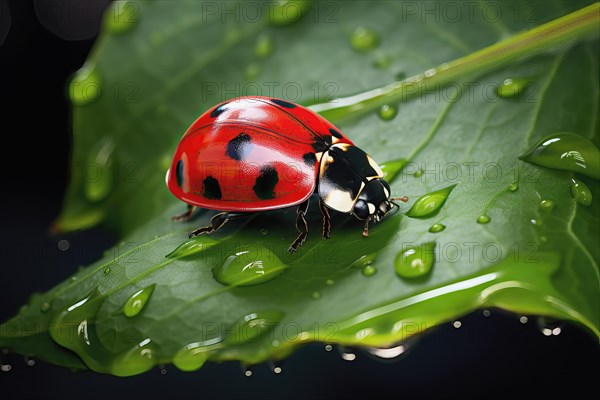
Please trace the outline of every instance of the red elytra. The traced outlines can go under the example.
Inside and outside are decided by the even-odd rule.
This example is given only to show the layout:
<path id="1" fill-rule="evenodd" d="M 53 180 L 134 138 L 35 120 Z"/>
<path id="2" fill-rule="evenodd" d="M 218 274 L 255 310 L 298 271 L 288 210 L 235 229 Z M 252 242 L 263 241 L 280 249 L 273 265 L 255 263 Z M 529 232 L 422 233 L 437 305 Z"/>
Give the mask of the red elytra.
<path id="1" fill-rule="evenodd" d="M 207 209 L 226 211 L 249 212 L 269 210 L 297 205 L 309 198 L 315 190 L 320 161 L 311 156 L 326 149 L 324 144 L 331 143 L 331 130 L 335 130 L 339 135 L 337 142 L 353 145 L 351 141 L 329 122 L 317 114 L 303 107 L 282 100 L 263 97 L 242 97 L 218 105 L 201 116 L 191 125 L 183 136 L 173 158 L 173 163 L 167 175 L 168 189 L 179 199 L 188 204 Z"/>

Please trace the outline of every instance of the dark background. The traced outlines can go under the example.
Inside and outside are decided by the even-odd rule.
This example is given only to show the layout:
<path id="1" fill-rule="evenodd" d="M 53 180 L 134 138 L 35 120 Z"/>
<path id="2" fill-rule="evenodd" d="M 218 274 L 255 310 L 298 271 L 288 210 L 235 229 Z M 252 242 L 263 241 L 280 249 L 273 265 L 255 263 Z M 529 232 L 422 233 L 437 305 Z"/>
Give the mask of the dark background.
<path id="1" fill-rule="evenodd" d="M 597 391 L 597 369 L 586 365 L 597 366 L 600 347 L 592 334 L 574 325 L 563 326 L 561 335 L 548 337 L 541 334 L 534 317 L 522 325 L 517 316 L 492 309 L 488 318 L 479 313 L 463 318 L 461 329 L 455 329 L 449 324 L 423 336 L 412 350 L 393 363 L 382 363 L 360 352 L 354 362 L 343 361 L 336 350 L 327 353 L 320 345 L 307 346 L 286 360 L 281 375 L 273 374 L 267 364 L 255 366 L 252 377 L 244 377 L 240 366 L 234 363 L 209 364 L 196 373 L 183 373 L 170 366 L 126 379 L 86 372 L 77 373 L 36 360 L 27 362 L 21 356 L 0 353 L 0 363 L 12 365 L 9 372 L 0 372 L 0 394 L 3 399 L 50 397 L 64 399 L 106 399 L 110 396 L 152 398 L 323 398 L 358 397 L 361 392 L 371 393 L 371 397 L 486 397 L 492 395 L 522 396 L 525 390 L 539 398 L 565 392 L 579 394 Z M 59 211 L 68 178 L 68 168 L 71 143 L 69 105 L 65 95 L 65 85 L 70 75 L 82 65 L 93 44 L 100 11 L 108 1 L 81 1 L 91 7 L 86 21 L 74 30 L 52 24 L 51 17 L 43 27 L 38 17 L 45 7 L 57 1 L 10 0 L 10 30 L 3 44 L 3 32 L 7 26 L 6 1 L 0 0 L 0 91 L 2 98 L 2 180 L 1 213 L 0 322 L 10 318 L 34 291 L 45 291 L 72 274 L 78 267 L 95 261 L 116 240 L 111 234 L 100 229 L 55 237 L 48 236 L 48 228 Z M 69 249 L 61 250 L 57 244 L 61 240 L 69 240 Z M 63 11 L 78 1 L 65 1 Z"/>

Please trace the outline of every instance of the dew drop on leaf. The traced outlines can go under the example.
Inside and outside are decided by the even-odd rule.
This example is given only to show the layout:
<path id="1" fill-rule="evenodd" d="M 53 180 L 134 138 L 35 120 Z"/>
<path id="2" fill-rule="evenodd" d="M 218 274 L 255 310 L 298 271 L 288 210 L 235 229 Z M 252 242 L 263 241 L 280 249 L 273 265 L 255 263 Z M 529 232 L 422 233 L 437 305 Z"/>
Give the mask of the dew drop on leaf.
<path id="1" fill-rule="evenodd" d="M 211 351 L 219 347 L 223 339 L 220 336 L 206 341 L 190 343 L 177 352 L 173 358 L 173 365 L 180 370 L 186 372 L 191 372 L 200 369 L 208 359 L 210 352 Z"/>
<path id="2" fill-rule="evenodd" d="M 519 188 L 519 184 L 516 182 L 512 182 L 508 187 L 508 191 L 512 192 L 516 192 Z"/>
<path id="3" fill-rule="evenodd" d="M 435 242 L 428 242 L 415 247 L 407 247 L 396 255 L 394 262 L 394 264 L 397 275 L 403 278 L 418 278 L 427 274 L 433 266 L 434 262 L 434 250 L 436 245 Z"/>
<path id="4" fill-rule="evenodd" d="M 434 192 L 429 193 L 422 196 L 416 201 L 406 215 L 413 218 L 420 218 L 430 216 L 439 211 L 456 185 L 452 185 Z"/>
<path id="5" fill-rule="evenodd" d="M 97 202 L 103 200 L 109 195 L 113 188 L 115 176 L 114 171 L 114 151 L 115 145 L 113 139 L 105 138 L 96 144 L 92 150 L 88 163 L 88 167 L 84 176 L 84 189 L 86 197 L 90 202 Z"/>
<path id="6" fill-rule="evenodd" d="M 269 56 L 274 52 L 275 48 L 275 42 L 273 36 L 265 33 L 258 36 L 256 41 L 255 48 L 255 53 L 258 57 L 265 58 Z"/>
<path id="7" fill-rule="evenodd" d="M 394 119 L 398 113 L 398 110 L 396 106 L 386 105 L 384 105 L 379 109 L 378 114 L 381 119 L 385 121 L 389 121 Z"/>
<path id="8" fill-rule="evenodd" d="M 128 317 L 133 317 L 139 314 L 143 310 L 150 298 L 155 288 L 155 283 L 143 289 L 139 290 L 129 297 L 123 306 L 123 314 Z"/>
<path id="9" fill-rule="evenodd" d="M 122 34 L 130 31 L 138 21 L 139 13 L 138 7 L 135 3 L 122 0 L 119 0 L 112 3 L 108 11 L 105 13 L 104 26 L 107 31 L 112 34 Z"/>
<path id="10" fill-rule="evenodd" d="M 41 312 L 45 312 L 44 313 L 50 310 L 51 306 L 51 303 L 49 302 L 43 302 L 40 307 Z"/>
<path id="11" fill-rule="evenodd" d="M 362 270 L 362 274 L 367 277 L 370 277 L 376 274 L 377 273 L 377 269 L 375 266 L 371 265 L 366 265 Z"/>
<path id="12" fill-rule="evenodd" d="M 389 55 L 385 54 L 377 54 L 372 65 L 376 68 L 380 69 L 384 69 L 388 68 L 391 64 L 392 63 L 392 59 Z"/>
<path id="13" fill-rule="evenodd" d="M 259 284 L 272 280 L 284 271 L 287 266 L 277 256 L 268 249 L 262 247 L 258 250 L 254 246 L 251 250 L 241 250 L 229 256 L 225 261 L 222 266 L 215 268 L 213 272 L 215 279 L 221 284 L 233 286 L 247 286 Z M 256 257 L 260 254 L 260 260 Z"/>
<path id="14" fill-rule="evenodd" d="M 499 97 L 504 98 L 511 98 L 516 96 L 523 92 L 523 90 L 532 82 L 528 79 L 520 78 L 506 78 L 503 82 L 497 89 L 497 93 Z"/>
<path id="15" fill-rule="evenodd" d="M 167 258 L 178 258 L 187 257 L 201 252 L 217 244 L 218 242 L 211 238 L 207 236 L 196 236 L 186 241 L 180 245 L 174 250 L 170 253 L 165 256 Z"/>
<path id="16" fill-rule="evenodd" d="M 560 132 L 546 137 L 540 141 L 527 153 L 519 158 L 525 161 L 532 164 L 544 167 L 568 171 L 577 172 L 595 179 L 600 179 L 600 151 L 596 145 L 584 137 L 572 133 Z"/>
<path id="17" fill-rule="evenodd" d="M 397 176 L 408 162 L 408 160 L 404 159 L 398 159 L 396 160 L 391 160 L 386 162 L 380 166 L 382 170 L 384 175 L 384 179 L 390 184 Z"/>
<path id="18" fill-rule="evenodd" d="M 69 92 L 68 94 L 70 99 L 74 105 L 81 106 L 91 103 L 99 99 L 102 93 L 100 77 L 94 66 L 87 64 L 75 73 L 75 74 L 71 80 L 69 86 Z"/>
<path id="19" fill-rule="evenodd" d="M 275 327 L 283 318 L 285 314 L 283 312 L 276 310 L 262 310 L 245 315 L 245 316 L 228 328 L 224 343 L 230 345 L 240 344 L 250 342 L 262 336 Z"/>
<path id="20" fill-rule="evenodd" d="M 592 195 L 591 191 L 587 185 L 583 182 L 573 177 L 571 181 L 570 191 L 571 195 L 577 203 L 582 205 L 588 207 L 592 204 Z"/>
<path id="21" fill-rule="evenodd" d="M 356 28 L 352 33 L 350 37 L 350 43 L 352 48 L 358 52 L 367 52 L 374 49 L 379 46 L 380 39 L 379 34 L 371 28 L 363 27 L 362 26 Z"/>
<path id="22" fill-rule="evenodd" d="M 430 227 L 429 232 L 433 233 L 437 233 L 443 231 L 446 227 L 446 226 L 442 224 L 436 223 Z"/>
<path id="23" fill-rule="evenodd" d="M 540 207 L 543 211 L 550 212 L 554 209 L 555 205 L 555 203 L 553 200 L 549 200 L 545 199 L 547 200 L 542 200 L 540 203 Z"/>
<path id="24" fill-rule="evenodd" d="M 490 222 L 491 220 L 491 219 L 488 215 L 484 214 L 481 214 L 477 219 L 477 223 L 482 224 L 486 224 Z"/>

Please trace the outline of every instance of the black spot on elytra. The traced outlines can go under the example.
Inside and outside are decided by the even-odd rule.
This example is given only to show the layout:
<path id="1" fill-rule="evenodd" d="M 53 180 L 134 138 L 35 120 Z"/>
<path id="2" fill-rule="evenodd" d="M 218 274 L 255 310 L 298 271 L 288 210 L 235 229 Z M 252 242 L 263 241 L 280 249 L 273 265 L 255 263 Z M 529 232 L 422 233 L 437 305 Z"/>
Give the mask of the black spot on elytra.
<path id="1" fill-rule="evenodd" d="M 251 137 L 243 132 L 238 135 L 229 141 L 227 145 L 226 154 L 231 158 L 238 161 L 243 160 L 248 154 L 251 150 L 253 146 Z"/>
<path id="2" fill-rule="evenodd" d="M 329 131 L 333 136 L 339 139 L 341 139 L 343 137 L 340 132 L 339 132 L 336 130 L 332 128 L 330 128 Z"/>
<path id="3" fill-rule="evenodd" d="M 184 179 L 184 163 L 182 159 L 180 159 L 177 164 L 176 167 L 176 176 L 177 186 L 182 187 Z"/>
<path id="4" fill-rule="evenodd" d="M 316 163 L 316 157 L 315 153 L 311 152 L 310 152 L 303 155 L 303 159 L 306 164 L 310 166 L 314 166 Z"/>
<path id="5" fill-rule="evenodd" d="M 271 199 L 275 197 L 274 189 L 278 182 L 279 181 L 278 174 L 275 168 L 271 166 L 266 166 L 261 169 L 260 173 L 255 182 L 253 189 L 258 198 L 263 199 Z"/>
<path id="6" fill-rule="evenodd" d="M 219 183 L 217 179 L 211 176 L 207 176 L 203 181 L 203 196 L 208 199 L 222 199 L 222 194 L 221 189 Z"/>
<path id="7" fill-rule="evenodd" d="M 216 108 L 210 113 L 210 117 L 212 118 L 216 118 L 217 117 L 225 111 L 226 111 L 228 107 L 227 108 L 228 103 L 223 103 Z"/>
<path id="8" fill-rule="evenodd" d="M 296 105 L 291 103 L 284 100 L 278 99 L 271 99 L 272 102 L 280 106 L 287 108 L 296 108 Z"/>

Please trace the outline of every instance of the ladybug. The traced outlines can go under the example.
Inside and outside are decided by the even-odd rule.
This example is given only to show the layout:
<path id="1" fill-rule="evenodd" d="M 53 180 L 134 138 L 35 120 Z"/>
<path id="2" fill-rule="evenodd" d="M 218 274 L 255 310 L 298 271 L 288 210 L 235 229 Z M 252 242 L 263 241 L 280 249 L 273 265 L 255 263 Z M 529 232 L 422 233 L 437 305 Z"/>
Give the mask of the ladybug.
<path id="1" fill-rule="evenodd" d="M 183 136 L 175 152 L 171 166 L 166 175 L 167 186 L 174 196 L 188 204 L 187 212 L 172 218 L 176 220 L 188 220 L 197 207 L 221 211 L 212 217 L 210 226 L 199 228 L 190 233 L 190 237 L 215 231 L 230 220 L 263 211 L 297 206 L 296 227 L 299 234 L 287 250 L 294 253 L 307 237 L 308 227 L 305 217 L 312 193 L 318 194 L 320 210 L 323 216 L 323 238 L 330 237 L 330 218 L 329 209 L 350 214 L 365 221 L 363 235 L 368 237 L 368 224 L 379 222 L 395 205 L 392 200 L 408 201 L 406 197 L 395 199 L 390 198 L 391 190 L 376 162 L 328 121 L 309 109 L 282 99 L 253 96 L 238 98 L 219 104 L 202 115 L 191 125 Z"/>

